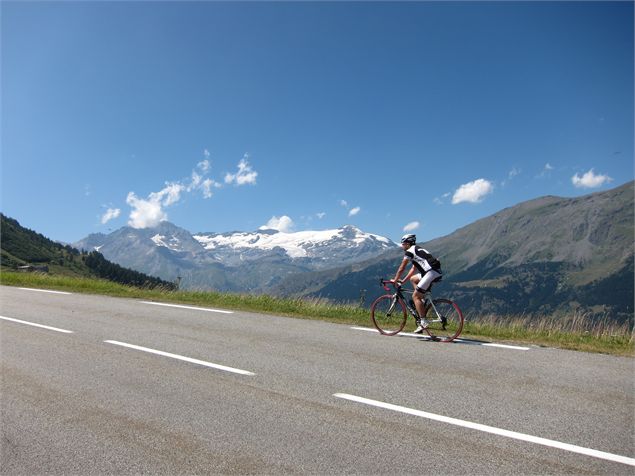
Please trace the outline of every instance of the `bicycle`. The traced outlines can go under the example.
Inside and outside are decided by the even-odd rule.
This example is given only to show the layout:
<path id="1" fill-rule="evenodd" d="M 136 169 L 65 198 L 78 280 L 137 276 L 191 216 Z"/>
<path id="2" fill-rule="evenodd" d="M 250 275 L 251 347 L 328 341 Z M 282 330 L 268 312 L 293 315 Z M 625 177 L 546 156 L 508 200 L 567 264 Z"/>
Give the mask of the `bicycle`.
<path id="1" fill-rule="evenodd" d="M 403 291 L 401 285 L 396 285 L 394 281 L 381 279 L 380 284 L 387 292 L 391 291 L 386 284 L 392 284 L 395 289 L 395 293 L 379 296 L 371 306 L 371 318 L 374 325 L 382 335 L 393 336 L 402 331 L 406 324 L 409 312 L 413 317 L 418 325 L 421 320 L 412 300 L 406 300 L 404 293 L 412 293 L 412 291 Z M 429 289 L 424 295 L 424 318 L 428 325 L 425 330 L 431 339 L 443 342 L 451 342 L 459 336 L 462 330 L 464 322 L 463 314 L 457 304 L 450 299 L 442 298 L 433 299 Z M 442 280 L 439 278 L 432 283 Z"/>

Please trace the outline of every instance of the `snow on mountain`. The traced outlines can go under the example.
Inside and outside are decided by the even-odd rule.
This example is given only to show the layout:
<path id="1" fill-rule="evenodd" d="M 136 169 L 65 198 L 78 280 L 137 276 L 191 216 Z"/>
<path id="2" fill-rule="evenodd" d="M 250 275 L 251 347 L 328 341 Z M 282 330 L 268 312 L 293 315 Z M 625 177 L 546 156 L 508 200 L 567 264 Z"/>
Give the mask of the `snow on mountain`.
<path id="1" fill-rule="evenodd" d="M 282 232 L 274 230 L 261 230 L 254 232 L 241 232 L 218 234 L 198 234 L 193 236 L 206 250 L 225 253 L 230 252 L 237 253 L 248 250 L 273 250 L 280 247 L 291 258 L 317 258 L 324 259 L 334 248 L 341 249 L 349 249 L 352 255 L 357 255 L 360 251 L 380 253 L 384 250 L 396 246 L 393 242 L 387 238 L 377 235 L 363 232 L 355 227 L 349 225 L 338 229 L 318 231 Z"/>
<path id="2" fill-rule="evenodd" d="M 239 291 L 244 290 L 263 291 L 276 282 L 295 273 L 327 269 L 375 258 L 389 249 L 396 249 L 397 245 L 387 238 L 362 231 L 350 225 L 337 229 L 318 231 L 305 231 L 290 233 L 273 230 L 260 230 L 253 232 L 213 233 L 191 233 L 168 222 L 161 222 L 157 227 L 144 229 L 125 227 L 108 234 L 93 234 L 74 244 L 78 249 L 99 250 L 107 259 L 120 265 L 169 280 L 182 277 L 182 287 Z"/>
<path id="3" fill-rule="evenodd" d="M 184 251 L 182 247 L 182 242 L 178 237 L 174 236 L 168 237 L 164 235 L 158 233 L 150 238 L 157 246 L 162 246 L 167 248 L 173 251 Z"/>

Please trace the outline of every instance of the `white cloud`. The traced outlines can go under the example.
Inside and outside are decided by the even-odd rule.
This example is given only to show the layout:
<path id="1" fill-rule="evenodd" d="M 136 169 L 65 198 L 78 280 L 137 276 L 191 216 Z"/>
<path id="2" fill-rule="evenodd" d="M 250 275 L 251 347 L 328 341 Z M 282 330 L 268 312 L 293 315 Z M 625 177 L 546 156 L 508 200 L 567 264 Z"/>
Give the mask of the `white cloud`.
<path id="1" fill-rule="evenodd" d="M 463 202 L 476 203 L 482 201 L 484 197 L 493 192 L 493 184 L 489 181 L 481 178 L 471 182 L 461 185 L 455 192 L 452 198 L 452 204 L 458 204 Z"/>
<path id="2" fill-rule="evenodd" d="M 200 190 L 205 198 L 210 198 L 212 195 L 212 188 L 221 185 L 208 178 L 204 179 L 204 175 L 210 170 L 209 161 L 205 160 L 196 165 L 204 173 L 201 175 L 195 170 L 192 171 L 190 180 L 183 182 L 166 182 L 164 188 L 158 192 L 151 192 L 146 199 L 140 198 L 133 192 L 129 192 L 126 202 L 132 209 L 129 218 L 128 225 L 134 228 L 142 228 L 155 227 L 162 221 L 168 220 L 167 214 L 163 209 L 178 203 L 181 199 L 183 194 L 195 191 Z"/>
<path id="3" fill-rule="evenodd" d="M 403 231 L 407 232 L 416 230 L 417 229 L 420 227 L 420 223 L 417 221 L 412 221 L 403 227 Z"/>
<path id="4" fill-rule="evenodd" d="M 209 172 L 211 168 L 211 164 L 209 160 L 205 159 L 197 164 L 197 168 L 199 168 L 204 174 Z M 206 151 L 206 157 L 209 157 L 207 150 Z"/>
<path id="5" fill-rule="evenodd" d="M 339 201 L 340 206 L 348 210 L 348 216 L 351 217 L 356 215 L 361 211 L 361 207 L 357 206 L 358 207 L 349 208 L 349 204 L 345 199 L 344 201 L 343 199 Z"/>
<path id="6" fill-rule="evenodd" d="M 248 156 L 246 154 L 245 157 L 239 162 L 238 167 L 238 172 L 234 174 L 227 173 L 225 177 L 225 183 L 230 184 L 234 183 L 238 186 L 248 184 L 256 184 L 256 180 L 258 173 L 252 169 L 251 165 L 247 161 Z"/>
<path id="7" fill-rule="evenodd" d="M 211 170 L 211 163 L 208 159 L 210 155 L 209 151 L 205 148 L 204 153 L 206 159 L 198 163 L 192 172 L 189 180 L 185 180 L 173 182 L 166 182 L 164 188 L 158 192 L 151 192 L 146 199 L 140 198 L 133 192 L 129 192 L 126 202 L 132 209 L 129 218 L 128 224 L 135 228 L 144 228 L 157 226 L 160 222 L 168 219 L 167 214 L 164 209 L 179 202 L 184 194 L 200 191 L 205 199 L 213 197 L 213 189 L 222 187 L 222 184 L 206 176 Z M 253 171 L 247 160 L 247 155 L 238 163 L 238 172 L 234 174 L 226 174 L 225 183 L 236 183 L 237 185 L 252 184 L 256 183 L 257 172 Z"/>
<path id="8" fill-rule="evenodd" d="M 107 210 L 101 218 L 101 224 L 105 224 L 109 221 L 116 218 L 120 215 L 121 211 L 122 210 L 118 209 L 108 208 Z"/>
<path id="9" fill-rule="evenodd" d="M 450 197 L 451 193 L 452 192 L 448 192 L 439 197 L 435 197 L 433 200 L 434 203 L 438 205 L 443 205 L 448 198 Z"/>
<path id="10" fill-rule="evenodd" d="M 264 225 L 260 227 L 261 230 L 268 229 L 272 229 L 287 233 L 293 231 L 294 225 L 294 221 L 289 217 L 285 215 L 279 217 L 274 216 Z"/>
<path id="11" fill-rule="evenodd" d="M 542 178 L 549 177 L 552 170 L 554 170 L 554 168 L 550 163 L 546 163 L 541 172 L 537 176 L 537 178 Z"/>
<path id="12" fill-rule="evenodd" d="M 316 214 L 317 218 L 319 219 L 323 219 L 326 215 L 326 213 L 324 212 L 320 212 Z"/>
<path id="13" fill-rule="evenodd" d="M 219 188 L 223 186 L 209 178 L 202 181 L 200 187 L 203 192 L 203 195 L 205 199 L 211 198 L 213 194 L 212 189 L 213 188 Z"/>
<path id="14" fill-rule="evenodd" d="M 158 192 L 154 192 L 149 195 L 149 200 L 160 203 L 164 206 L 169 206 L 176 203 L 180 200 L 182 191 L 188 191 L 188 187 L 182 184 L 177 182 L 169 183 L 166 182 L 166 186 L 162 190 Z"/>
<path id="15" fill-rule="evenodd" d="M 613 179 L 607 175 L 597 175 L 592 168 L 591 170 L 587 171 L 584 175 L 580 176 L 576 173 L 571 179 L 574 186 L 578 188 L 594 188 L 599 187 L 603 185 L 612 181 Z"/>
<path id="16" fill-rule="evenodd" d="M 126 201 L 133 209 L 130 214 L 128 223 L 131 227 L 140 229 L 142 228 L 155 227 L 162 221 L 167 220 L 167 215 L 162 209 L 162 204 L 158 198 L 158 194 L 151 194 L 147 200 L 138 198 L 133 192 L 130 192 L 127 197 Z"/>

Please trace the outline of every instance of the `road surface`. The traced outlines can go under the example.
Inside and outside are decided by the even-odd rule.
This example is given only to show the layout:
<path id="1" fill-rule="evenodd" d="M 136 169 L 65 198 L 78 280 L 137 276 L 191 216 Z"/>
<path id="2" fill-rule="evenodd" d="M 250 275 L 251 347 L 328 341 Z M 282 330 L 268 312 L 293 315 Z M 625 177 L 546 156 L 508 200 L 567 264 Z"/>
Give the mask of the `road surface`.
<path id="1" fill-rule="evenodd" d="M 635 403 L 633 359 L 536 347 L 482 345 L 476 342 L 439 343 L 412 336 L 385 337 L 371 331 L 338 324 L 191 306 L 174 307 L 136 300 L 0 287 L 1 445 L 1 474 L 213 474 L 351 473 L 356 474 L 635 474 Z"/>

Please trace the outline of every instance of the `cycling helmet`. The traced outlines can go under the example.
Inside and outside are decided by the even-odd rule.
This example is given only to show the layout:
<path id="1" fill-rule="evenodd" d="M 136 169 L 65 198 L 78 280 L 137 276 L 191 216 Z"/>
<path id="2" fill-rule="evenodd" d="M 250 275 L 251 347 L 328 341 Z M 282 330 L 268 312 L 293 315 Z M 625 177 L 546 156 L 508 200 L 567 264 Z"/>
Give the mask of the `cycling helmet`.
<path id="1" fill-rule="evenodd" d="M 401 238 L 401 242 L 402 244 L 406 243 L 411 244 L 415 244 L 416 242 L 416 235 L 412 234 L 406 234 Z"/>

